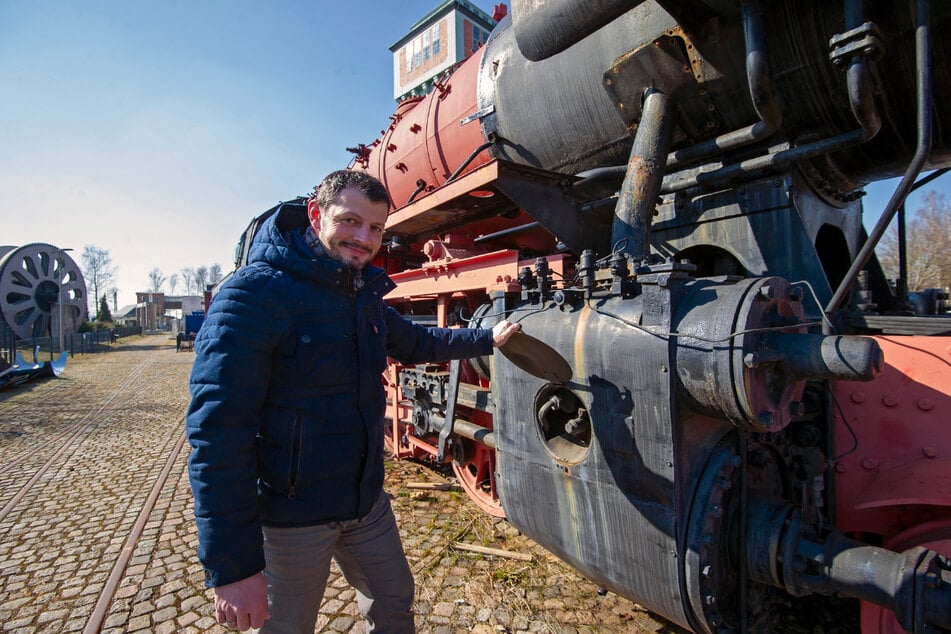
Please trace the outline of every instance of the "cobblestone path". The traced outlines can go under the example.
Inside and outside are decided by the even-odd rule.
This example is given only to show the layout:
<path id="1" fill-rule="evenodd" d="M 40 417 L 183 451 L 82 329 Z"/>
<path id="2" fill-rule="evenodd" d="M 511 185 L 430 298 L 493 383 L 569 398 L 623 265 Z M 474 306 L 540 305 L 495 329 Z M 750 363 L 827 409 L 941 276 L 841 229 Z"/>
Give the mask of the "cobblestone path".
<path id="1" fill-rule="evenodd" d="M 123 338 L 108 351 L 71 358 L 61 378 L 36 380 L 0 393 L 0 632 L 103 632 L 182 633 L 228 631 L 214 621 L 210 592 L 203 587 L 203 573 L 198 562 L 190 493 L 185 469 L 188 447 L 183 441 L 183 419 L 188 400 L 187 379 L 194 354 L 174 351 L 174 341 L 162 336 Z M 453 483 L 427 467 L 411 462 L 389 462 L 386 488 L 393 500 L 408 558 L 417 578 L 416 623 L 420 633 L 493 632 L 682 632 L 679 628 L 652 616 L 631 602 L 613 595 L 599 596 L 597 588 L 503 521 L 485 516 L 457 489 L 423 491 L 406 488 L 408 482 Z M 317 628 L 317 632 L 364 632 L 351 589 L 336 571 L 331 576 Z M 473 553 L 452 546 L 459 542 L 492 547 L 532 558 L 527 560 Z"/>

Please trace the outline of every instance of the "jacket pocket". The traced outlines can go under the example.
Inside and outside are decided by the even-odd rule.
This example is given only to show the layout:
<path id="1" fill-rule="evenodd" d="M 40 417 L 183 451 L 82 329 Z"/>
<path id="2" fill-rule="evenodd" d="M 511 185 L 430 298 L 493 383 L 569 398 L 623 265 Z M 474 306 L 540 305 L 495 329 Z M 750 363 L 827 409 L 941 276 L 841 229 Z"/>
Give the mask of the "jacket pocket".
<path id="1" fill-rule="evenodd" d="M 296 347 L 295 352 L 297 371 L 296 381 L 307 387 L 332 387 L 344 384 L 350 379 L 354 342 L 352 336 L 347 332 L 344 320 L 333 320 L 314 324 L 300 325 L 296 327 Z"/>
<path id="2" fill-rule="evenodd" d="M 300 416 L 295 418 L 292 430 L 291 443 L 291 449 L 289 459 L 289 467 L 287 497 L 292 500 L 296 499 L 298 490 L 298 485 L 300 477 L 301 463 L 301 456 L 303 452 L 303 427 Z"/>
<path id="3" fill-rule="evenodd" d="M 299 414 L 292 410 L 279 408 L 265 411 L 257 441 L 257 453 L 258 475 L 263 486 L 282 497 L 290 497 L 292 492 L 296 496 L 300 472 L 303 432 L 302 420 Z"/>
<path id="4" fill-rule="evenodd" d="M 372 318 L 369 320 L 370 326 L 370 334 L 369 341 L 371 366 L 370 367 L 371 372 L 375 376 L 382 374 L 386 368 L 387 364 L 387 329 L 385 321 L 381 318 L 378 319 Z"/>

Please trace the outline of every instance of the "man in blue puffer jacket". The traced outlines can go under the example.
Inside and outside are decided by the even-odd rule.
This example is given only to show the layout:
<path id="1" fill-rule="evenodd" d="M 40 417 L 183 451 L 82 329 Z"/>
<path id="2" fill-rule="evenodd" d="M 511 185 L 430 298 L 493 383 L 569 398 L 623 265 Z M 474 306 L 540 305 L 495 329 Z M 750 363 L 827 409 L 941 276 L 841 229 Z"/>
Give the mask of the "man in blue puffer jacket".
<path id="1" fill-rule="evenodd" d="M 507 340 L 519 327 L 504 320 L 490 330 L 425 328 L 406 320 L 381 300 L 395 285 L 381 269 L 369 264 L 380 248 L 389 206 L 387 192 L 379 181 L 361 172 L 342 171 L 331 174 L 321 184 L 305 219 L 279 211 L 267 220 L 252 243 L 248 265 L 238 270 L 218 291 L 198 336 L 186 428 L 192 450 L 189 465 L 201 557 L 208 586 L 214 588 L 217 621 L 241 630 L 262 627 L 261 632 L 312 633 L 333 557 L 353 587 L 370 632 L 413 632 L 413 582 L 387 496 L 383 492 L 383 423 L 385 400 L 381 377 L 389 355 L 403 363 L 433 362 L 484 355 Z"/>

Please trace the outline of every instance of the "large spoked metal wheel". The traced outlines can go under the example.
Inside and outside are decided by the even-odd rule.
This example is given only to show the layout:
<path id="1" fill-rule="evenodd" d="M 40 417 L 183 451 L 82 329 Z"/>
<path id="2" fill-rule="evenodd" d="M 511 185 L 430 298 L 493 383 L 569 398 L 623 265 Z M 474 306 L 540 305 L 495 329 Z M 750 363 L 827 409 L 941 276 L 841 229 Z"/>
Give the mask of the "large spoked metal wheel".
<path id="1" fill-rule="evenodd" d="M 480 443 L 472 443 L 470 454 L 462 464 L 453 462 L 453 469 L 461 486 L 478 507 L 490 515 L 496 517 L 506 517 L 496 491 L 494 478 L 495 462 L 495 450 Z"/>
<path id="2" fill-rule="evenodd" d="M 62 323 L 64 333 L 75 333 L 87 315 L 87 295 L 85 283 L 78 266 L 64 251 L 52 245 L 35 242 L 21 247 L 0 246 L 0 314 L 18 338 L 24 339 L 58 335 L 54 323 Z"/>

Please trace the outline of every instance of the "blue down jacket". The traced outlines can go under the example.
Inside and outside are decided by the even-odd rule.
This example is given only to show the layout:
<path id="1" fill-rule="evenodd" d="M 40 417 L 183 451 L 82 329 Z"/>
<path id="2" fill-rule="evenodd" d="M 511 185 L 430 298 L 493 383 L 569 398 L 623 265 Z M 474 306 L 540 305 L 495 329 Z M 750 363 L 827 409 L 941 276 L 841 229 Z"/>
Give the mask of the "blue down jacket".
<path id="1" fill-rule="evenodd" d="M 192 400 L 186 418 L 186 433 L 192 448 L 188 467 L 194 497 L 200 556 L 210 588 L 225 585 L 256 574 L 264 568 L 261 525 L 300 526 L 364 517 L 382 491 L 384 393 L 381 376 L 389 356 L 407 364 L 489 354 L 492 350 L 491 330 L 426 328 L 407 321 L 381 299 L 396 286 L 382 270 L 369 264 L 361 272 L 363 286 L 354 293 L 351 270 L 335 261 L 315 257 L 303 237 L 303 220 L 282 210 L 266 221 L 251 247 L 248 265 L 238 270 L 222 287 L 211 305 L 195 344 L 196 355 L 190 382 Z"/>

